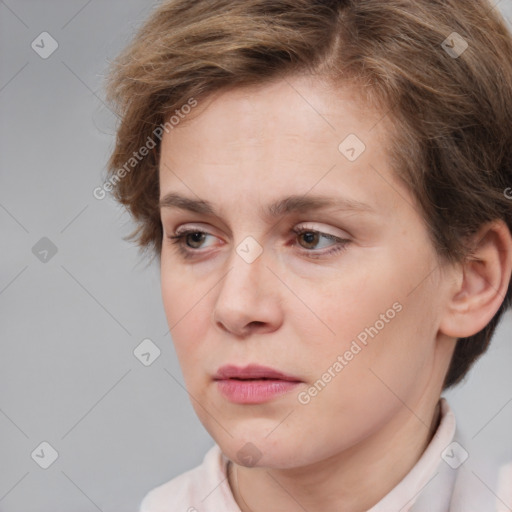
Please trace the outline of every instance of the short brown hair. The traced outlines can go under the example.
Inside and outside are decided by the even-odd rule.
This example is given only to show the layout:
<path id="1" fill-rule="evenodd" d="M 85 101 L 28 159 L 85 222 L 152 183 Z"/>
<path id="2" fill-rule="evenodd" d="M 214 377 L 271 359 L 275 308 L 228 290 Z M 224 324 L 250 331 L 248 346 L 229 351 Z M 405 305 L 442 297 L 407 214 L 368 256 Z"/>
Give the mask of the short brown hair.
<path id="1" fill-rule="evenodd" d="M 156 134 L 165 121 L 192 98 L 198 99 L 225 88 L 259 84 L 295 73 L 313 72 L 328 76 L 334 84 L 356 84 L 366 104 L 379 107 L 392 123 L 389 150 L 397 176 L 409 187 L 420 207 L 438 256 L 448 262 L 462 262 L 471 252 L 466 239 L 488 221 L 503 219 L 512 231 L 512 202 L 505 192 L 512 184 L 512 37 L 501 15 L 485 0 L 170 0 L 159 5 L 110 67 L 107 84 L 107 99 L 120 117 L 115 148 L 108 162 L 109 185 L 115 198 L 127 208 L 139 226 L 128 238 L 136 238 L 139 246 L 160 256 L 163 234 L 159 209 L 159 139 L 146 157 L 132 162 L 132 169 L 126 169 L 126 162 Z M 459 382 L 479 356 L 484 353 L 504 310 L 511 306 L 511 283 L 500 308 L 486 327 L 474 336 L 459 339 L 444 384 L 445 389 Z"/>

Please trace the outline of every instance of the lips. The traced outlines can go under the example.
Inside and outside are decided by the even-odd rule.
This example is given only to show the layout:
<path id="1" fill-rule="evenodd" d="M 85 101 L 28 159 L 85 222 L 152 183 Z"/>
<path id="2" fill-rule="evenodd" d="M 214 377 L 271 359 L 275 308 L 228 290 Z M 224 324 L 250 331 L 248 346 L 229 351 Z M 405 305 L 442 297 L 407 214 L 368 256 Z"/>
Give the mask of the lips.
<path id="1" fill-rule="evenodd" d="M 272 368 L 254 364 L 243 367 L 239 367 L 232 365 L 227 365 L 220 367 L 214 377 L 214 380 L 225 380 L 229 379 L 240 380 L 276 380 L 292 382 L 301 382 L 300 378 L 290 375 L 288 375 Z"/>
<path id="2" fill-rule="evenodd" d="M 243 367 L 239 367 L 232 365 L 226 365 L 219 368 L 214 378 L 216 388 L 221 394 L 226 399 L 233 403 L 242 405 L 257 404 L 261 404 L 275 400 L 284 395 L 288 394 L 303 382 L 298 378 L 268 367 L 253 364 Z"/>

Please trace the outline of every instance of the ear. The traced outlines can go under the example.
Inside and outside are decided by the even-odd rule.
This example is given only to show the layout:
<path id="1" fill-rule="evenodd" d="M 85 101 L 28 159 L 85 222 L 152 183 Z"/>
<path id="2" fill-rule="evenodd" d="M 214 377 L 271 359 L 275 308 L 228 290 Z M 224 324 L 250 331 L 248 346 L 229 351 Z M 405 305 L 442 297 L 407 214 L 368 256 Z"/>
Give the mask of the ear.
<path id="1" fill-rule="evenodd" d="M 506 223 L 500 219 L 484 225 L 470 240 L 474 249 L 466 261 L 457 268 L 457 278 L 443 317 L 439 327 L 439 331 L 453 338 L 469 337 L 481 331 L 489 322 L 498 310 L 505 298 L 511 277 L 512 269 L 512 239 L 510 231 Z"/>

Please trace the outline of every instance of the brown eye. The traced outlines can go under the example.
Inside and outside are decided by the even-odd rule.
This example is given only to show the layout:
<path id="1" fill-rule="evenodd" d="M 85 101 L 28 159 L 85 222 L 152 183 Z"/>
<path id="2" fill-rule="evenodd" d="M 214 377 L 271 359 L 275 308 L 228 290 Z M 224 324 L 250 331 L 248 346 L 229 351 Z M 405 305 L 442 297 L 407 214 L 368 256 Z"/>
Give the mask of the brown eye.
<path id="1" fill-rule="evenodd" d="M 309 257 L 314 258 L 318 258 L 339 252 L 345 249 L 350 240 L 338 237 L 330 234 L 307 228 L 299 228 L 293 230 L 298 239 L 302 239 L 303 243 L 299 241 L 298 245 L 305 249 L 305 254 Z M 320 252 L 314 250 L 321 240 L 322 237 L 335 243 L 328 245 L 331 249 Z"/>
<path id="2" fill-rule="evenodd" d="M 182 256 L 188 259 L 194 255 L 194 253 L 199 252 L 206 237 L 211 236 L 210 234 L 197 229 L 190 229 L 188 230 L 184 230 L 175 235 L 169 235 L 168 237 L 177 248 Z"/>
<path id="3" fill-rule="evenodd" d="M 195 232 L 189 232 L 183 235 L 185 239 L 186 242 L 191 241 L 191 245 L 187 244 L 189 247 L 197 249 L 200 248 L 200 244 L 204 241 L 204 239 L 207 234 L 203 232 L 197 231 Z M 199 246 L 195 246 L 194 244 L 199 244 Z"/>
<path id="4" fill-rule="evenodd" d="M 308 246 L 308 247 L 305 248 L 311 249 L 315 247 L 310 247 L 310 245 L 314 245 L 313 246 L 317 245 L 320 233 L 311 231 L 305 231 L 301 233 L 300 232 L 299 238 L 302 238 Z"/>

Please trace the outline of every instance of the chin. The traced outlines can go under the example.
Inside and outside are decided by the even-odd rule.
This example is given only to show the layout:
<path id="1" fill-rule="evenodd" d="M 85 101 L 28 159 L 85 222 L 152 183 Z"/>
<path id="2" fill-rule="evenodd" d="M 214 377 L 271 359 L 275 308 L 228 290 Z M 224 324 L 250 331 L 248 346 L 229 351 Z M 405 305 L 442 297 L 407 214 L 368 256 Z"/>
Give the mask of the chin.
<path id="1" fill-rule="evenodd" d="M 273 440 L 266 438 L 264 433 L 258 436 L 245 435 L 247 436 L 234 436 L 231 438 L 225 436 L 222 441 L 216 441 L 224 454 L 238 465 L 248 467 L 256 467 L 280 469 L 288 469 L 302 466 L 315 461 L 308 460 L 311 455 L 298 446 L 293 435 L 286 436 L 289 442 L 288 444 L 285 438 L 276 436 Z"/>

